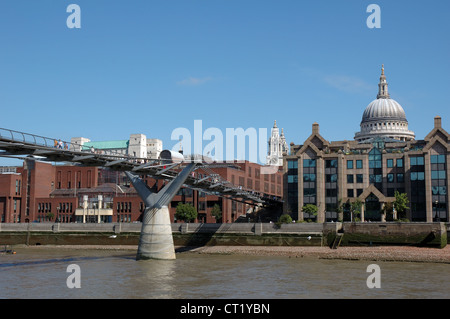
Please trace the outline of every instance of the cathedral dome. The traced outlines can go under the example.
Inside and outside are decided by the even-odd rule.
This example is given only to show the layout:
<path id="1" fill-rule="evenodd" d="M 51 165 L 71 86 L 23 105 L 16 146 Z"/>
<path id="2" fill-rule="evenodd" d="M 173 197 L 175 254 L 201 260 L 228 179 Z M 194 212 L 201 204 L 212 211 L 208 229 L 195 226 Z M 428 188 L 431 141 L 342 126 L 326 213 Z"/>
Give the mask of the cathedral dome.
<path id="1" fill-rule="evenodd" d="M 366 108 L 363 114 L 361 123 L 364 123 L 372 121 L 377 121 L 381 119 L 398 120 L 402 121 L 406 121 L 406 117 L 405 112 L 401 105 L 396 101 L 392 99 L 388 99 L 384 98 L 385 99 L 377 99 L 371 102 Z"/>
<path id="2" fill-rule="evenodd" d="M 380 77 L 379 88 L 377 99 L 371 102 L 366 108 L 363 114 L 361 124 L 360 123 L 361 130 L 355 136 L 355 140 L 362 143 L 370 141 L 374 138 L 386 138 L 390 140 L 406 141 L 415 139 L 415 133 L 409 130 L 405 112 L 401 105 L 396 101 L 390 98 L 388 91 L 388 85 L 384 71 L 384 66 L 382 66 L 382 72 Z"/>

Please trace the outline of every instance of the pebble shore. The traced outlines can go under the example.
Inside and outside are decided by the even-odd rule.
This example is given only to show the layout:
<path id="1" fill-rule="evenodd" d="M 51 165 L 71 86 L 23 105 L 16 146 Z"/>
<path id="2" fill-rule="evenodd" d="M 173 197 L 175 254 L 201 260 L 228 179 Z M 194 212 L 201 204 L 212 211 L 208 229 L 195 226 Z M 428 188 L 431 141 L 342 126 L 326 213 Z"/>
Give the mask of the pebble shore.
<path id="1" fill-rule="evenodd" d="M 331 249 L 327 247 L 312 247 L 298 246 L 294 247 L 280 246 L 205 246 L 191 249 L 190 252 L 206 254 L 236 254 L 269 256 L 284 256 L 298 258 L 307 258 L 307 257 L 327 259 L 362 260 L 385 261 L 429 262 L 438 263 L 450 263 L 450 245 L 442 249 L 436 248 L 427 248 L 407 246 L 383 246 L 361 247 L 340 247 L 337 249 Z"/>
<path id="2" fill-rule="evenodd" d="M 359 247 L 340 247 L 337 249 L 331 249 L 328 247 L 304 246 L 213 246 L 191 247 L 175 247 L 177 254 L 187 254 L 191 253 L 204 254 L 233 254 L 263 256 L 283 256 L 293 258 L 310 258 L 331 259 L 354 260 L 391 261 L 413 262 L 446 263 L 450 264 L 450 247 L 448 244 L 444 249 L 407 246 L 381 246 Z M 67 249 L 85 249 L 120 250 L 137 251 L 137 246 L 115 245 L 110 246 L 98 245 L 70 245 L 52 246 L 45 245 L 41 246 L 22 246 L 22 248 L 35 249 L 46 249 L 50 248 Z M 19 246 L 14 247 L 19 249 Z"/>

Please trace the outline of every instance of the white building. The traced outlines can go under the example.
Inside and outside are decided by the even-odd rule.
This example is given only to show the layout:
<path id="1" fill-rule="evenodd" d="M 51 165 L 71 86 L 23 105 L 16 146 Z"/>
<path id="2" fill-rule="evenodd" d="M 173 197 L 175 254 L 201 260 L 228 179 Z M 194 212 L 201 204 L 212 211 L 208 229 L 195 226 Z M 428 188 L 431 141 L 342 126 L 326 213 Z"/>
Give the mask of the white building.
<path id="1" fill-rule="evenodd" d="M 82 150 L 100 154 L 121 155 L 128 155 L 132 157 L 154 159 L 158 159 L 163 147 L 162 140 L 156 139 L 147 139 L 146 135 L 142 134 L 131 134 L 129 140 L 98 141 L 91 141 L 90 139 L 82 137 L 75 137 L 71 139 L 71 144 L 70 146 L 71 150 L 78 151 Z"/>

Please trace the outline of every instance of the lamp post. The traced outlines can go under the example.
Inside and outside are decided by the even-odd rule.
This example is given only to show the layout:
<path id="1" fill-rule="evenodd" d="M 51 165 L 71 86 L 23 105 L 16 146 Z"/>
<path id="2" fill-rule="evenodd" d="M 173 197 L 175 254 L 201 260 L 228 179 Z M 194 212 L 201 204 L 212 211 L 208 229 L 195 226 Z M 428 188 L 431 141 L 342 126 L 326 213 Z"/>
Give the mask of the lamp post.
<path id="1" fill-rule="evenodd" d="M 436 222 L 440 222 L 439 212 L 438 207 L 439 203 L 436 199 L 435 203 L 436 211 L 435 220 Z"/>

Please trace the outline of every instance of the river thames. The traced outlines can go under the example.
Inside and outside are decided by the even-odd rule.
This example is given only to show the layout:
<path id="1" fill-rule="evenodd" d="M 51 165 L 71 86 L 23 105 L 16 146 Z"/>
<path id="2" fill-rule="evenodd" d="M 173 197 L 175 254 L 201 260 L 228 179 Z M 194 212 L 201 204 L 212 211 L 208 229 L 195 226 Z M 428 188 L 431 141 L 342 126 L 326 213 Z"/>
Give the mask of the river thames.
<path id="1" fill-rule="evenodd" d="M 450 268 L 448 264 L 438 263 L 396 262 L 379 262 L 356 260 L 330 260 L 315 258 L 291 258 L 284 256 L 257 256 L 249 255 L 177 253 L 177 260 L 159 260 L 135 261 L 135 253 L 131 250 L 73 250 L 65 248 L 57 249 L 46 248 L 34 249 L 20 248 L 17 253 L 0 255 L 0 298 L 37 298 L 41 299 L 80 298 L 110 298 L 133 299 L 141 298 L 176 299 L 217 299 L 224 298 L 241 299 L 307 299 L 330 298 L 449 298 L 447 281 L 450 277 Z M 369 288 L 367 282 L 372 273 L 367 270 L 370 264 L 378 264 L 380 271 L 379 281 L 380 288 Z M 70 265 L 79 266 L 79 288 L 68 288 L 68 278 L 73 274 Z"/>

